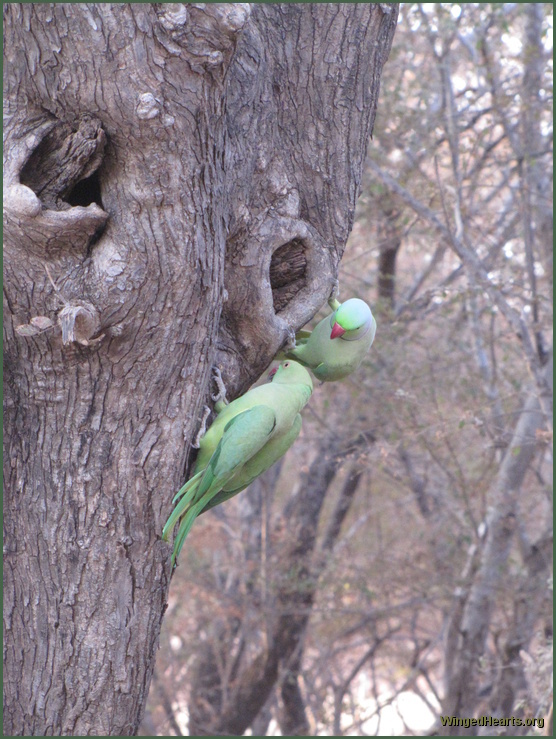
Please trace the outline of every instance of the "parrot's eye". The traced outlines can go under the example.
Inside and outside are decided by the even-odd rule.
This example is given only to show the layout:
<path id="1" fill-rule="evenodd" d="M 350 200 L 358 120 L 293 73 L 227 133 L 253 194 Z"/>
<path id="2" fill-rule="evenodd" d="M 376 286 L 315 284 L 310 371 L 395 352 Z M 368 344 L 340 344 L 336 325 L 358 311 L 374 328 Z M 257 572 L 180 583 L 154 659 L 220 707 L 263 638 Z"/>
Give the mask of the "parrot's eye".
<path id="1" fill-rule="evenodd" d="M 285 362 L 283 365 L 284 368 L 286 368 L 290 366 L 290 363 L 289 362 Z"/>

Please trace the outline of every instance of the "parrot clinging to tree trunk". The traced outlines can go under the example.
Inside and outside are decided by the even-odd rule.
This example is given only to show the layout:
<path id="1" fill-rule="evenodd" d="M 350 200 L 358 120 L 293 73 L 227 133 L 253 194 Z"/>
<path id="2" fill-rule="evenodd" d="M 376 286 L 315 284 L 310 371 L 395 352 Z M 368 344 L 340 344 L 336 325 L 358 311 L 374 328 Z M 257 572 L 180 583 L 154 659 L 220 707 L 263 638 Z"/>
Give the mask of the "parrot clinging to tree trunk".
<path id="1" fill-rule="evenodd" d="M 318 323 L 313 332 L 301 331 L 296 334 L 296 345 L 293 349 L 285 348 L 283 355 L 293 359 L 310 368 L 314 375 L 321 381 L 336 381 L 348 375 L 358 368 L 373 342 L 376 331 L 376 322 L 369 307 L 363 300 L 356 298 L 350 299 L 341 304 L 334 297 L 327 301 L 333 312 Z"/>
<path id="2" fill-rule="evenodd" d="M 198 515 L 240 492 L 282 456 L 299 435 L 302 423 L 300 413 L 312 394 L 313 386 L 309 372 L 295 361 L 284 361 L 270 373 L 272 382 L 254 388 L 229 404 L 221 402 L 216 403 L 217 416 L 200 441 L 200 449 L 192 476 L 176 495 L 173 502 L 178 502 L 163 530 L 163 538 L 167 540 L 176 522 L 181 519 L 172 557 L 172 565 L 176 561 L 186 537 Z"/>

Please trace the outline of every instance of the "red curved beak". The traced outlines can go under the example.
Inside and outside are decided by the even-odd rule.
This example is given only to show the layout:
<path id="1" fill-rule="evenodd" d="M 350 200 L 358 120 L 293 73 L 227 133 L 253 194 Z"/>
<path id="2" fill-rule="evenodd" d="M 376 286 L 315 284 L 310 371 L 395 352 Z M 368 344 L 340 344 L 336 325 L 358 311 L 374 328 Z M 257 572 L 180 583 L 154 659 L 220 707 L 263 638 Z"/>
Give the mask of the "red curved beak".
<path id="1" fill-rule="evenodd" d="M 342 336 L 345 332 L 345 328 L 344 330 L 338 323 L 335 323 L 332 329 L 332 331 L 330 335 L 330 339 L 335 339 Z"/>
<path id="2" fill-rule="evenodd" d="M 268 380 L 272 380 L 278 369 L 278 367 L 274 367 L 269 373 L 268 376 Z"/>

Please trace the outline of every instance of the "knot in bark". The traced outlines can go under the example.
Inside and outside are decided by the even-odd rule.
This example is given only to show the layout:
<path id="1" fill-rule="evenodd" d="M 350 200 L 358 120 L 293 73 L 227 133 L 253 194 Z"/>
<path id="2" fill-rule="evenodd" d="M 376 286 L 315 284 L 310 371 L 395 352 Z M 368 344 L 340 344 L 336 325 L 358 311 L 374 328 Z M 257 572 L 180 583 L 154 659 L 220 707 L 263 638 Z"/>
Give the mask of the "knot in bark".
<path id="1" fill-rule="evenodd" d="M 79 302 L 81 303 L 71 302 L 67 303 L 58 315 L 58 321 L 62 330 L 62 341 L 64 345 L 74 342 L 78 343 L 84 346 L 89 346 L 92 342 L 92 338 L 97 334 L 100 329 L 100 318 L 98 312 L 94 306 L 86 301 Z"/>

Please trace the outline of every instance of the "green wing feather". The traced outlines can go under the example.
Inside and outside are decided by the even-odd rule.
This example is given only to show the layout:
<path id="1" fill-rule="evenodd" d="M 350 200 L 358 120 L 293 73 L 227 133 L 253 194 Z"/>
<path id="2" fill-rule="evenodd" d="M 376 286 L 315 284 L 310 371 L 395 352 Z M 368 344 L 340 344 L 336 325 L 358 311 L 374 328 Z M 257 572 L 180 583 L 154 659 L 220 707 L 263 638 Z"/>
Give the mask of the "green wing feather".
<path id="1" fill-rule="evenodd" d="M 232 478 L 231 482 L 209 501 L 200 513 L 203 513 L 233 497 L 246 488 L 258 477 L 262 474 L 284 455 L 299 435 L 302 424 L 302 417 L 298 413 L 290 430 L 285 434 L 273 438 L 255 455 L 243 466 L 240 473 Z"/>
<path id="2" fill-rule="evenodd" d="M 183 516 L 175 543 L 171 562 L 174 563 L 195 520 L 199 514 L 245 464 L 268 442 L 276 423 L 276 416 L 271 407 L 259 405 L 235 415 L 226 425 L 222 437 L 208 463 L 207 467 L 197 473 L 183 486 L 174 499 L 179 501 L 163 529 L 163 538 L 167 538 L 178 519 Z"/>

